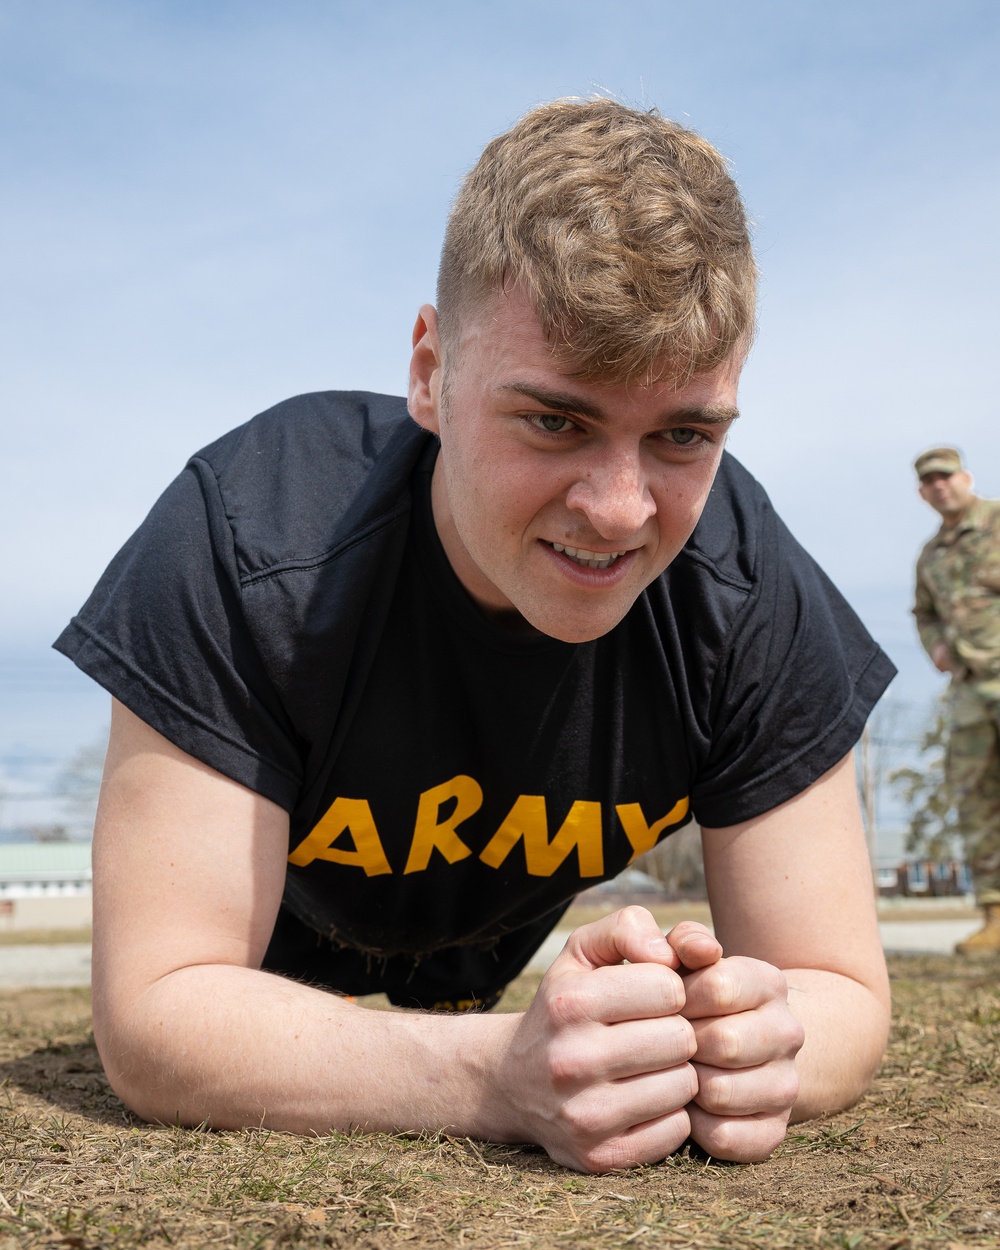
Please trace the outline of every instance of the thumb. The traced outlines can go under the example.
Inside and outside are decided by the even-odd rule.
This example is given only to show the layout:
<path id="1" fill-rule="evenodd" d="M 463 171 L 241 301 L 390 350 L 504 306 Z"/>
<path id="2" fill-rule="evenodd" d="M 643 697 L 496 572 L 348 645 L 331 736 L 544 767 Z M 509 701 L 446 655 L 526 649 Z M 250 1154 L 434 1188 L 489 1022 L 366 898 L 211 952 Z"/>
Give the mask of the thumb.
<path id="1" fill-rule="evenodd" d="M 671 929 L 667 935 L 667 942 L 677 954 L 685 970 L 692 971 L 706 967 L 718 962 L 723 954 L 722 946 L 710 931 L 702 924 L 692 921 L 682 921 Z"/>
<path id="2" fill-rule="evenodd" d="M 677 970 L 682 965 L 678 953 L 665 937 L 652 914 L 642 906 L 629 906 L 597 921 L 580 927 L 571 934 L 562 952 L 553 965 L 553 969 L 572 966 L 589 969 L 620 964 L 624 961 L 631 963 L 656 963 Z"/>

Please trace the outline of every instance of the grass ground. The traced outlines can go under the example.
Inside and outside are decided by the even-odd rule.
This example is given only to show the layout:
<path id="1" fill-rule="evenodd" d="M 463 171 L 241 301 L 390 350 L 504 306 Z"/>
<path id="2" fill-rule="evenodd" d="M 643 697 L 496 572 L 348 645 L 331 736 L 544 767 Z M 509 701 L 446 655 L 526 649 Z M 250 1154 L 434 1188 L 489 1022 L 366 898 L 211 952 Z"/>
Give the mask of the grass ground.
<path id="1" fill-rule="evenodd" d="M 601 1177 L 585 1177 L 556 1166 L 540 1150 L 491 1145 L 448 1137 L 346 1136 L 306 1139 L 266 1132 L 214 1132 L 150 1126 L 133 1119 L 107 1087 L 89 1032 L 89 996 L 83 989 L 0 992 L 0 1250 L 217 1247 L 221 1250 L 291 1247 L 587 1247 L 872 1247 L 880 1249 L 995 1247 L 1000 1243 L 1000 960 L 970 965 L 950 957 L 893 959 L 896 1022 L 885 1062 L 872 1092 L 852 1111 L 794 1129 L 772 1160 L 753 1166 L 722 1165 L 688 1150 L 655 1167 Z M 505 1007 L 517 1011 L 529 1001 L 538 977 L 524 977 L 511 989 Z"/>
<path id="2" fill-rule="evenodd" d="M 49 945 L 63 945 L 91 942 L 92 929 L 88 926 L 79 928 L 12 930 L 0 932 L 0 946 Z"/>

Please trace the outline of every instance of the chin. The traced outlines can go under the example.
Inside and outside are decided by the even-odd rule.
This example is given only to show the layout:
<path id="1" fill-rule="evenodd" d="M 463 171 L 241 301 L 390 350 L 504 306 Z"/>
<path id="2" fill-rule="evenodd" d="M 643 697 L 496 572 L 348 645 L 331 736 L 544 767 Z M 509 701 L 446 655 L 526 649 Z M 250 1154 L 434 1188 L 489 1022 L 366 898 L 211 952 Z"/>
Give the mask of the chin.
<path id="1" fill-rule="evenodd" d="M 564 616 L 541 614 L 532 615 L 522 614 L 532 627 L 547 636 L 569 644 L 580 644 L 593 641 L 611 632 L 621 621 L 626 613 L 597 619 L 592 618 L 575 621 Z"/>

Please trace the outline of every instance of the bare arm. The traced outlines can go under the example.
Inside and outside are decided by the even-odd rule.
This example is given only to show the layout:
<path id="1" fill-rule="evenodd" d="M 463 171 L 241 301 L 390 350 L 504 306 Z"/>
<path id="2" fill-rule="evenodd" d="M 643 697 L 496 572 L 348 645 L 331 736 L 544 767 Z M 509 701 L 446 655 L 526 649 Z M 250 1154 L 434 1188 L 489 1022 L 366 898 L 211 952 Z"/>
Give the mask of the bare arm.
<path id="1" fill-rule="evenodd" d="M 459 1042 L 444 1062 L 441 1017 L 365 1012 L 332 995 L 258 971 L 281 899 L 287 850 L 287 816 L 281 809 L 185 755 L 117 704 L 94 842 L 94 1022 L 96 1039 L 112 1084 L 125 1101 L 145 1118 L 194 1124 L 204 1120 L 221 1127 L 260 1124 L 307 1133 L 363 1123 L 376 1128 L 451 1124 L 461 1131 L 470 1128 L 468 1100 L 456 1096 L 486 1062 L 489 1040 L 478 1018 L 448 1021 Z"/>
<path id="2" fill-rule="evenodd" d="M 790 1118 L 801 1120 L 850 1105 L 865 1092 L 879 1064 L 888 1035 L 890 1000 L 887 974 L 877 927 L 872 878 L 857 802 L 852 760 L 850 755 L 801 795 L 758 818 L 727 829 L 703 830 L 706 873 L 716 932 L 726 956 L 719 964 L 689 978 L 686 1014 L 693 1019 L 700 1046 L 694 1062 L 699 1074 L 698 1110 L 692 1113 L 693 1134 L 709 1151 L 732 1158 L 733 1143 L 752 1132 L 759 1099 L 767 1070 L 739 1060 L 740 1048 L 759 1063 L 766 1059 L 767 1039 L 781 1036 L 777 1002 L 763 991 L 776 968 L 785 976 L 788 1007 L 803 1027 L 804 1040 L 796 1062 L 799 1087 Z M 712 1011 L 713 1001 L 760 997 L 761 1007 L 739 1014 Z"/>
<path id="3" fill-rule="evenodd" d="M 686 1000 L 679 959 L 647 911 L 632 908 L 577 931 L 542 983 L 532 1007 L 523 1015 L 459 1016 L 373 1011 L 259 969 L 282 894 L 287 851 L 288 819 L 281 809 L 186 755 L 117 704 L 94 843 L 94 1028 L 100 1053 L 115 1091 L 142 1116 L 159 1121 L 232 1127 L 258 1124 L 304 1133 L 343 1129 L 442 1129 L 496 1140 L 539 1142 L 556 1160 L 587 1171 L 658 1160 L 678 1147 L 690 1130 L 687 1106 L 696 1091 L 694 1027 L 678 1013 Z M 709 935 L 688 932 L 675 940 L 689 969 L 717 961 L 720 948 Z"/>

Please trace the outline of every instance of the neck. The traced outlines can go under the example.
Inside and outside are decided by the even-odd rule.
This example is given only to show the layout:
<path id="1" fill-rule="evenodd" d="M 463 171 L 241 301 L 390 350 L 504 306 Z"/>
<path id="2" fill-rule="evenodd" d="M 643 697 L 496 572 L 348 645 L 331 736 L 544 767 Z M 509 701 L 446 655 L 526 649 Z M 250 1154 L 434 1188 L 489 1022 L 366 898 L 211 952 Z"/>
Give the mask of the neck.
<path id="1" fill-rule="evenodd" d="M 942 513 L 944 527 L 951 528 L 957 525 L 963 521 L 975 501 L 974 497 L 959 508 L 955 510 Z"/>

